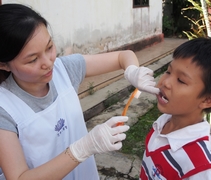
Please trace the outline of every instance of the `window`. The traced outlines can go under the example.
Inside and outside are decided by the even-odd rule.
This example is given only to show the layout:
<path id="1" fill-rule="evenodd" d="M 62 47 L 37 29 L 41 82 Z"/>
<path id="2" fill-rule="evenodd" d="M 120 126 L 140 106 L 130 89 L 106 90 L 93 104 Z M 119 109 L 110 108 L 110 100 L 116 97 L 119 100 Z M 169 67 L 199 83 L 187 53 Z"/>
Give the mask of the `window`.
<path id="1" fill-rule="evenodd" d="M 142 7 L 148 7 L 149 5 L 149 0 L 133 0 L 133 8 Z"/>

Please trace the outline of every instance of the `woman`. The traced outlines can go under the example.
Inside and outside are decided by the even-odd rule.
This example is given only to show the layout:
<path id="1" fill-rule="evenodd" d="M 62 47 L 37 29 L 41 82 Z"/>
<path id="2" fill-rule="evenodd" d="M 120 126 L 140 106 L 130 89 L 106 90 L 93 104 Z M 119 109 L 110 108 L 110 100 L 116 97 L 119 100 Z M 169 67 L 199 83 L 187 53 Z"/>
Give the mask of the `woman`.
<path id="1" fill-rule="evenodd" d="M 77 54 L 56 58 L 56 50 L 52 38 L 47 30 L 48 25 L 46 20 L 30 8 L 22 5 L 14 4 L 5 4 L 0 7 L 0 79 L 1 79 L 0 90 L 1 101 L 0 104 L 0 113 L 1 117 L 0 126 L 0 166 L 3 173 L 1 177 L 9 180 L 36 179 L 73 179 L 82 180 L 86 179 L 93 180 L 99 179 L 93 154 L 106 152 L 120 149 L 122 145 L 121 141 L 127 136 L 123 133 L 130 128 L 126 125 L 116 127 L 116 122 L 126 122 L 129 118 L 121 116 L 114 117 L 102 124 L 97 126 L 88 134 L 84 121 L 82 112 L 77 94 L 78 87 L 84 78 L 113 71 L 120 69 L 126 69 L 125 76 L 133 85 L 141 90 L 156 94 L 157 91 L 154 80 L 152 76 L 153 72 L 149 69 L 144 67 L 139 68 L 137 57 L 132 51 L 120 51 L 95 55 L 85 55 Z"/>

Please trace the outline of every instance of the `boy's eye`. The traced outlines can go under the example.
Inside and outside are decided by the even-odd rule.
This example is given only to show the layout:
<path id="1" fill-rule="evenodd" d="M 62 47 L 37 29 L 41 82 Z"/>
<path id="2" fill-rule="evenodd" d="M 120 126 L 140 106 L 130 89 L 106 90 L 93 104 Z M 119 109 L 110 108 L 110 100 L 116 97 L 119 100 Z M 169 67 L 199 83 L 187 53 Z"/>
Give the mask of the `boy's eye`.
<path id="1" fill-rule="evenodd" d="M 52 45 L 48 47 L 48 50 L 52 49 L 53 45 Z"/>
<path id="2" fill-rule="evenodd" d="M 183 83 L 181 84 L 185 84 L 185 82 L 184 82 L 180 79 L 178 77 L 178 82 Z"/>

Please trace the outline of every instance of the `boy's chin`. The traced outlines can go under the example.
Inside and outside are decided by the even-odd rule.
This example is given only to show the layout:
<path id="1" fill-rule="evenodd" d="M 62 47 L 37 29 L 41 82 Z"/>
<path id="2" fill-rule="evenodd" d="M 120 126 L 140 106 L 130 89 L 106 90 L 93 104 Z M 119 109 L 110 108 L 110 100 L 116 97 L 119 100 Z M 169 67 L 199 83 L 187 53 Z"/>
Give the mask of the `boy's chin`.
<path id="1" fill-rule="evenodd" d="M 159 104 L 157 104 L 157 107 L 160 112 L 164 114 L 165 112 L 165 114 L 169 114 L 171 113 L 165 110 L 161 107 L 160 108 Z"/>

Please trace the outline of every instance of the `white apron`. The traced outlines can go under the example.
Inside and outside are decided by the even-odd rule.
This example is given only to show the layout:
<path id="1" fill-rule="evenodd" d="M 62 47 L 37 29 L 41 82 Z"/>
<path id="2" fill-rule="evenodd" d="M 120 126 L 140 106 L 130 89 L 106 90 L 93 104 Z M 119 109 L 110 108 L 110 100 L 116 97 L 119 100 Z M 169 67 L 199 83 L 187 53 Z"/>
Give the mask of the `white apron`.
<path id="1" fill-rule="evenodd" d="M 23 101 L 9 91 L 3 88 L 0 89 L 0 98 L 1 96 L 0 106 L 8 112 L 18 125 L 19 137 L 25 156 L 29 168 L 34 168 L 50 160 L 65 150 L 69 145 L 87 134 L 87 130 L 85 125 L 82 111 L 78 97 L 72 85 L 65 68 L 60 59 L 56 59 L 53 74 L 53 80 L 57 90 L 58 96 L 54 103 L 44 110 L 40 112 L 36 113 Z M 94 158 L 94 156 L 92 156 L 78 166 L 63 179 L 66 180 L 98 180 L 99 178 Z"/>

